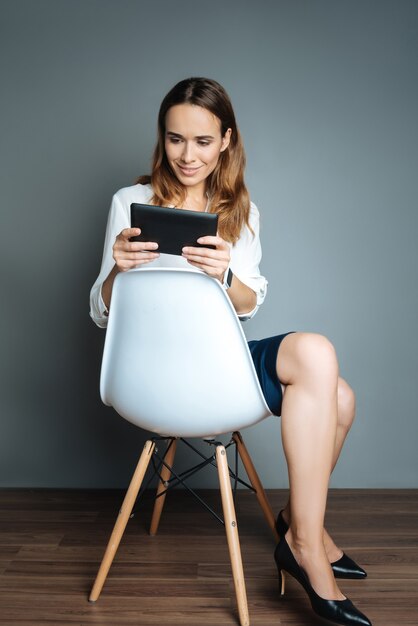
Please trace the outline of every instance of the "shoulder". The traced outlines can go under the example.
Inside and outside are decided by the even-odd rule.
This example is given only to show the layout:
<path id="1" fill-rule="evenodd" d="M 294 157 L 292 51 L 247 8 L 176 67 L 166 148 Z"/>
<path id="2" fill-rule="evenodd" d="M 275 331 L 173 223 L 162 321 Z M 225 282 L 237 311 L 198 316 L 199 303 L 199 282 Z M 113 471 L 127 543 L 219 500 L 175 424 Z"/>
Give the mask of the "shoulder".
<path id="1" fill-rule="evenodd" d="M 124 205 L 128 204 L 129 205 L 133 202 L 143 203 L 147 203 L 152 199 L 153 191 L 150 184 L 144 185 L 139 183 L 134 185 L 126 187 L 120 189 L 114 194 L 113 199 Z"/>
<path id="2" fill-rule="evenodd" d="M 260 213 L 258 208 L 256 204 L 252 201 L 251 200 L 250 205 L 249 220 L 251 224 L 251 220 L 258 220 L 260 216 Z"/>
<path id="3" fill-rule="evenodd" d="M 258 231 L 260 219 L 260 213 L 258 208 L 256 204 L 251 201 L 250 204 L 250 209 L 248 219 L 248 225 L 244 226 L 243 230 L 248 232 L 250 234 L 251 229 L 254 233 Z"/>
<path id="4" fill-rule="evenodd" d="M 241 231 L 238 241 L 234 245 L 235 248 L 244 248 L 248 246 L 258 245 L 259 240 L 260 222 L 260 215 L 259 210 L 256 204 L 251 201 L 250 205 L 250 209 L 248 217 L 248 223 L 243 224 Z"/>

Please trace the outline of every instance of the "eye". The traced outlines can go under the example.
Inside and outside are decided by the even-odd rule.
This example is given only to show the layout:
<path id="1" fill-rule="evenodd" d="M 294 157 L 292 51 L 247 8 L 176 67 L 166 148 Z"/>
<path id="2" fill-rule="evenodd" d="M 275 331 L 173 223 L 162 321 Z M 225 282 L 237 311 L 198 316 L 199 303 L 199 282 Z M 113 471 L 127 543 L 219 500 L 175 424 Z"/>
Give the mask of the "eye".
<path id="1" fill-rule="evenodd" d="M 209 146 L 211 142 L 206 140 L 198 140 L 198 145 L 203 146 Z"/>
<path id="2" fill-rule="evenodd" d="M 172 136 L 171 136 L 167 139 L 169 139 L 170 143 L 175 144 L 179 144 L 182 140 L 180 138 Z"/>

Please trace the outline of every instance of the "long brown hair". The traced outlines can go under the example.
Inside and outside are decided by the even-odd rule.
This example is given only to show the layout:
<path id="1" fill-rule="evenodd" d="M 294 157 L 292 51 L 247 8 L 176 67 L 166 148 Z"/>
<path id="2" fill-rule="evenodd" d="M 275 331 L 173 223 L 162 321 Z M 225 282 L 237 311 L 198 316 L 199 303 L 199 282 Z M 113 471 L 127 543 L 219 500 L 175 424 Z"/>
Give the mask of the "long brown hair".
<path id="1" fill-rule="evenodd" d="M 229 145 L 220 155 L 217 165 L 207 180 L 207 190 L 210 201 L 209 211 L 219 215 L 219 234 L 226 240 L 234 243 L 238 240 L 243 224 L 249 225 L 250 202 L 249 195 L 244 182 L 245 153 L 230 99 L 223 87 L 214 80 L 200 77 L 192 77 L 179 82 L 170 90 L 161 103 L 158 118 L 158 138 L 153 157 L 151 176 L 140 176 L 136 182 L 143 184 L 151 183 L 154 195 L 151 201 L 155 205 L 179 204 L 186 200 L 186 190 L 177 179 L 168 162 L 165 151 L 165 121 L 168 110 L 174 105 L 186 103 L 196 105 L 208 110 L 220 120 L 222 138 L 230 127 L 232 132 Z"/>

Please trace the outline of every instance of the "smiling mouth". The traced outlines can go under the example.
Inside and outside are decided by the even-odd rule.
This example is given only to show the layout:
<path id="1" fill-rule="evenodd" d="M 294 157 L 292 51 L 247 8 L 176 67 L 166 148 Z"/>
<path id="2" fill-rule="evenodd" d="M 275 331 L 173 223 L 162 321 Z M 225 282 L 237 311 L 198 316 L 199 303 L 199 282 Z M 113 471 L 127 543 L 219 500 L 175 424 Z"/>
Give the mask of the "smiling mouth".
<path id="1" fill-rule="evenodd" d="M 179 169 L 186 175 L 191 176 L 195 174 L 200 168 L 201 167 L 193 168 L 189 168 L 179 165 L 178 164 Z"/>

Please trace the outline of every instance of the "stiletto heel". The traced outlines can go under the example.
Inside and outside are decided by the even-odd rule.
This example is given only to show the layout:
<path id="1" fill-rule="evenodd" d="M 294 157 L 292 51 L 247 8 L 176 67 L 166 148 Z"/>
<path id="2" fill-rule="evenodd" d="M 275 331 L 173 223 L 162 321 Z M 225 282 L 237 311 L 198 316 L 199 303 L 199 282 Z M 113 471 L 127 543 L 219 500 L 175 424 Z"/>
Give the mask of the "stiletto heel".
<path id="1" fill-rule="evenodd" d="M 347 555 L 344 552 L 342 556 L 339 560 L 331 563 L 331 567 L 334 573 L 335 578 L 346 579 L 363 579 L 367 577 L 366 571 L 362 568 L 352 559 Z M 279 512 L 276 522 L 276 529 L 279 537 L 283 537 L 286 533 L 289 527 L 283 517 L 283 511 Z"/>
<path id="2" fill-rule="evenodd" d="M 285 572 L 278 568 L 278 581 L 279 585 L 280 595 L 283 596 L 285 592 Z"/>
<path id="3" fill-rule="evenodd" d="M 348 598 L 344 600 L 328 600 L 321 597 L 314 590 L 305 572 L 298 564 L 284 536 L 282 536 L 276 548 L 274 556 L 279 572 L 279 581 L 282 582 L 283 576 L 283 570 L 293 576 L 303 587 L 307 593 L 310 599 L 312 608 L 315 613 L 321 617 L 327 619 L 343 626 L 372 626 L 370 620 L 356 608 Z"/>

